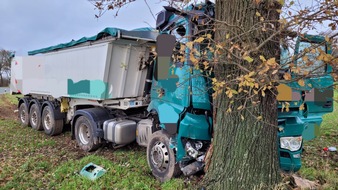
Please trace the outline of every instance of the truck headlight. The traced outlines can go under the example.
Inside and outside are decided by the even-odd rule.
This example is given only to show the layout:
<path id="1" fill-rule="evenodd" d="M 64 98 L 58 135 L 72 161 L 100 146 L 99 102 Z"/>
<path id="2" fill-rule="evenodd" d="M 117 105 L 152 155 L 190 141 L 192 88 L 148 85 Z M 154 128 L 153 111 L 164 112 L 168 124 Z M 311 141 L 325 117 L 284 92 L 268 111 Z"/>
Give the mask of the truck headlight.
<path id="1" fill-rule="evenodd" d="M 282 149 L 286 149 L 292 151 L 296 151 L 300 149 L 302 144 L 302 136 L 298 136 L 296 137 L 281 137 L 280 140 L 280 146 Z"/>

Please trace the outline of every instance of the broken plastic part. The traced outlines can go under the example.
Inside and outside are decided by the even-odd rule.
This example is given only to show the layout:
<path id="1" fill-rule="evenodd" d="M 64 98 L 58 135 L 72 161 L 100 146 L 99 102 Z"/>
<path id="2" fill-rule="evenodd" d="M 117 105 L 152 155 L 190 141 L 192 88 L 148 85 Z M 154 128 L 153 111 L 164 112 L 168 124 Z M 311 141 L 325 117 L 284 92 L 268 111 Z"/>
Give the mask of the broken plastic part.
<path id="1" fill-rule="evenodd" d="M 90 163 L 83 167 L 83 168 L 80 173 L 81 175 L 86 177 L 87 178 L 91 180 L 95 180 L 100 177 L 106 173 L 106 170 L 103 168 L 99 166 L 92 163 Z"/>

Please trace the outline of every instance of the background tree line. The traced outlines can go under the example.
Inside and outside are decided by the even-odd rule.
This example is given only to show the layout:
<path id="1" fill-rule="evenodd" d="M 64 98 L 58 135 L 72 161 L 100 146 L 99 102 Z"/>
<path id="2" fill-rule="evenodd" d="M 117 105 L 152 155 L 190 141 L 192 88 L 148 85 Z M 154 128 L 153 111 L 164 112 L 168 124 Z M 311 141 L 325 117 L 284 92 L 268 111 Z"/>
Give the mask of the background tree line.
<path id="1" fill-rule="evenodd" d="M 11 73 L 11 61 L 13 57 L 15 52 L 13 51 L 2 49 L 0 51 L 0 87 L 3 86 L 8 86 L 9 84 Z"/>

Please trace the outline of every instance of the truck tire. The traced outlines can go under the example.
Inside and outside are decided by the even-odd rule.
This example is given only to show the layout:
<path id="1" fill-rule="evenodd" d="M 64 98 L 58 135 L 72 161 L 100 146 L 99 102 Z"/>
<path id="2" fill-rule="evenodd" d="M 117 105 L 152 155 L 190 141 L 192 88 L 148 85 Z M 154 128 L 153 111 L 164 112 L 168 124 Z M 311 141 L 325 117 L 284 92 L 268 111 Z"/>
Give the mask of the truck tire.
<path id="1" fill-rule="evenodd" d="M 19 113 L 18 111 L 20 121 L 22 126 L 29 126 L 29 114 L 27 105 L 25 103 L 21 103 L 19 107 Z"/>
<path id="2" fill-rule="evenodd" d="M 88 152 L 97 150 L 101 145 L 99 142 L 98 137 L 94 137 L 94 134 L 93 127 L 90 121 L 87 117 L 83 116 L 81 116 L 76 120 L 75 127 L 75 137 L 79 147 L 83 150 Z"/>
<path id="3" fill-rule="evenodd" d="M 175 155 L 173 149 L 170 149 L 169 144 L 169 134 L 162 130 L 159 130 L 152 134 L 152 135 L 147 147 L 147 160 L 148 164 L 152 171 L 152 173 L 156 178 L 162 182 L 164 182 L 174 177 L 178 176 L 181 172 L 179 166 L 176 162 Z"/>
<path id="4" fill-rule="evenodd" d="M 43 128 L 41 120 L 41 115 L 40 110 L 37 104 L 34 103 L 31 107 L 30 109 L 29 120 L 30 124 L 33 129 L 38 130 L 38 131 L 43 130 Z"/>
<path id="5" fill-rule="evenodd" d="M 57 120 L 54 119 L 54 115 L 51 107 L 49 106 L 45 106 L 47 107 L 44 107 L 42 115 L 42 122 L 43 128 L 45 132 L 45 134 L 52 136 L 53 136 L 57 135 L 61 133 L 63 129 L 63 119 Z"/>

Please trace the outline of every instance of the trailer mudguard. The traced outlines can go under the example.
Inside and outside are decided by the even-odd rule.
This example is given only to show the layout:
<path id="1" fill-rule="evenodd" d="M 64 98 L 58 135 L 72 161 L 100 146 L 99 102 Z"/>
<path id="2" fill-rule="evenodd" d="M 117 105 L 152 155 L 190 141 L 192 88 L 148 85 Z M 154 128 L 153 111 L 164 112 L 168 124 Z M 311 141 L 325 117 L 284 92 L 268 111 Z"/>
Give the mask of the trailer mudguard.
<path id="1" fill-rule="evenodd" d="M 23 103 L 26 104 L 27 108 L 29 108 L 29 99 L 25 97 L 19 99 L 18 108 L 19 109 L 21 104 Z"/>
<path id="2" fill-rule="evenodd" d="M 106 109 L 98 107 L 94 108 L 92 108 L 77 110 L 75 113 L 71 122 L 71 128 L 72 138 L 76 137 L 75 136 L 75 131 L 74 127 L 77 119 L 78 118 L 81 116 L 83 116 L 87 117 L 90 121 L 93 128 L 94 134 L 95 137 L 104 138 L 104 134 L 103 130 L 101 126 L 103 125 L 104 121 L 108 120 L 113 118 Z"/>
<path id="3" fill-rule="evenodd" d="M 50 106 L 52 109 L 52 110 L 54 117 L 55 120 L 60 120 L 65 118 L 66 117 L 65 113 L 61 113 L 61 110 L 52 103 L 53 102 L 48 101 L 44 101 L 42 104 L 41 109 L 42 112 L 46 106 Z"/>
<path id="4" fill-rule="evenodd" d="M 31 106 L 34 104 L 38 105 L 38 112 L 40 113 L 40 117 L 42 115 L 42 111 L 41 107 L 42 108 L 41 104 L 42 103 L 37 100 L 37 99 L 32 99 L 29 103 L 29 107 L 28 108 L 30 111 Z"/>

